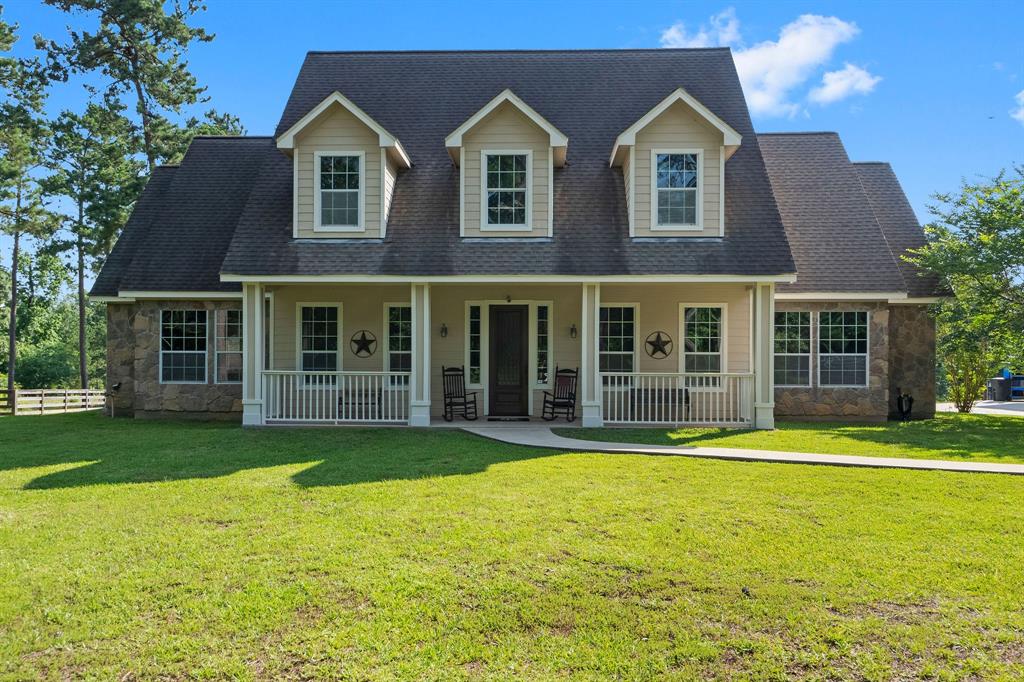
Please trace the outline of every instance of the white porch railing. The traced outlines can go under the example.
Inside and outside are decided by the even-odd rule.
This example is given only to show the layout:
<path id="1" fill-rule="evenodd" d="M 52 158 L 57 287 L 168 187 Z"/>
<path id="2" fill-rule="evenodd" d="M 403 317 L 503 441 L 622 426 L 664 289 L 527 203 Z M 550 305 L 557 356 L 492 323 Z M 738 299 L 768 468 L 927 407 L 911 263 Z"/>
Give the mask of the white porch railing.
<path id="1" fill-rule="evenodd" d="M 600 373 L 603 422 L 607 424 L 684 424 L 730 426 L 751 426 L 753 410 L 753 374 L 608 373 Z"/>
<path id="2" fill-rule="evenodd" d="M 263 422 L 269 424 L 292 423 L 354 423 L 399 424 L 409 422 L 409 372 L 337 372 L 263 371 Z"/>

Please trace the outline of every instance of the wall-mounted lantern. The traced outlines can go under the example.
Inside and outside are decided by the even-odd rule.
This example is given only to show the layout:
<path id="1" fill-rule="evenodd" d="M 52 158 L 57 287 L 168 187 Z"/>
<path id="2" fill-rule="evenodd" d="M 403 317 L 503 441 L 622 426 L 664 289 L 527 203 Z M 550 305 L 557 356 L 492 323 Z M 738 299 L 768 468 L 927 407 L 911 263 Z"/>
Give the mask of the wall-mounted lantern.
<path id="1" fill-rule="evenodd" d="M 571 339 L 576 339 L 578 335 L 578 331 L 576 326 L 574 322 L 570 327 L 569 334 Z"/>
<path id="2" fill-rule="evenodd" d="M 446 323 L 442 323 L 440 329 L 440 334 L 441 338 L 446 338 L 448 335 L 448 329 Z"/>

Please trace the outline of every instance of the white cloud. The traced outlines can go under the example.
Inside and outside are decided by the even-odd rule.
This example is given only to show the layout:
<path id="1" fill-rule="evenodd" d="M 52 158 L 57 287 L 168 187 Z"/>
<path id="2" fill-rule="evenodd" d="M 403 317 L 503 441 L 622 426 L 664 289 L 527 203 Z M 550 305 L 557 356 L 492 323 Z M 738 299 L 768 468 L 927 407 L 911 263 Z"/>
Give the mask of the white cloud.
<path id="1" fill-rule="evenodd" d="M 833 17 L 805 14 L 781 28 L 778 40 L 764 41 L 749 47 L 742 47 L 740 23 L 733 9 L 729 8 L 713 16 L 694 33 L 688 33 L 683 23 L 676 23 L 661 34 L 662 47 L 690 47 L 733 46 L 733 54 L 739 76 L 751 111 L 754 115 L 791 117 L 806 111 L 796 93 L 817 73 L 829 64 L 837 47 L 854 39 L 860 32 L 856 24 Z M 832 102 L 854 93 L 870 92 L 879 79 L 859 67 L 848 65 L 842 70 L 825 73 L 821 86 L 809 93 L 811 100 L 820 103 Z"/>
<path id="2" fill-rule="evenodd" d="M 1024 89 L 1015 96 L 1016 107 L 1009 112 L 1011 117 L 1024 125 Z"/>
<path id="3" fill-rule="evenodd" d="M 855 94 L 869 94 L 882 79 L 855 65 L 846 63 L 843 69 L 824 73 L 822 80 L 822 85 L 811 90 L 808 96 L 810 101 L 820 104 L 828 104 L 839 101 Z"/>
<path id="4" fill-rule="evenodd" d="M 814 72 L 829 62 L 837 46 L 853 39 L 859 32 L 857 25 L 836 18 L 813 15 L 803 15 L 782 28 L 777 41 L 764 41 L 746 49 L 734 52 L 734 59 L 752 114 L 794 116 L 801 109 L 800 105 L 791 101 L 791 92 L 806 82 Z"/>
<path id="5" fill-rule="evenodd" d="M 687 34 L 685 23 L 677 22 L 664 31 L 661 36 L 661 46 L 669 48 L 698 48 L 730 45 L 738 42 L 740 36 L 739 31 L 739 22 L 736 16 L 734 8 L 730 7 L 711 17 L 708 24 L 702 24 L 697 32 L 691 35 Z"/>

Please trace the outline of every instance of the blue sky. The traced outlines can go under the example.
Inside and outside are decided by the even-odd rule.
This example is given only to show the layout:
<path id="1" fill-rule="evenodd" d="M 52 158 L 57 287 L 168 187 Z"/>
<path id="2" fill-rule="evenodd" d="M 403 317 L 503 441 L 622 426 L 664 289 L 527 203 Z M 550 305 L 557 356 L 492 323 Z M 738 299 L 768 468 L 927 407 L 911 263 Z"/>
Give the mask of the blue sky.
<path id="1" fill-rule="evenodd" d="M 209 0 L 209 9 L 195 21 L 218 35 L 213 43 L 194 46 L 190 58 L 193 71 L 208 88 L 212 106 L 239 115 L 251 134 L 272 134 L 306 50 L 605 48 L 655 48 L 664 46 L 729 45 L 734 50 L 757 131 L 830 130 L 839 132 L 852 159 L 891 161 L 920 219 L 925 222 L 931 193 L 956 189 L 962 177 L 989 176 L 1024 159 L 1024 3 L 864 2 L 575 2 L 421 2 L 417 3 L 267 2 Z M 32 33 L 61 39 L 68 17 L 36 2 L 18 1 L 6 5 L 5 19 L 21 23 L 19 51 L 30 48 Z M 56 86 L 50 108 L 80 107 L 85 100 L 81 82 Z M 9 263 L 9 241 L 0 241 L 3 262 Z"/>

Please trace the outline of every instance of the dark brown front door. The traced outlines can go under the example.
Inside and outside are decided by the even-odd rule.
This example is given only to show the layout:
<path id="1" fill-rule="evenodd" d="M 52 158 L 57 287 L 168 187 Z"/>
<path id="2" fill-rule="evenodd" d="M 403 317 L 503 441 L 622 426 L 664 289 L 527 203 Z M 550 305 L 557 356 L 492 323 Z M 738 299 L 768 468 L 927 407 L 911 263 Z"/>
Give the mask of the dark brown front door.
<path id="1" fill-rule="evenodd" d="M 516 305 L 495 305 L 490 307 L 489 316 L 490 356 L 489 414 L 493 416 L 527 416 L 528 338 L 528 307 Z"/>

